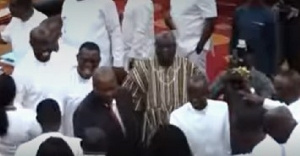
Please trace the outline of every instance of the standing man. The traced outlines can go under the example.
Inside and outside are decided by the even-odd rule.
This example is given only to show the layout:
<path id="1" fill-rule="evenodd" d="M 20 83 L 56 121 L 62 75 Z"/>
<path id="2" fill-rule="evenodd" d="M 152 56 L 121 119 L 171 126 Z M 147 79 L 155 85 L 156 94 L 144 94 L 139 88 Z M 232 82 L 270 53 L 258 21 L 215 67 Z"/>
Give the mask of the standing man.
<path id="1" fill-rule="evenodd" d="M 65 109 L 63 120 L 63 131 L 65 135 L 69 136 L 73 136 L 73 126 L 72 121 L 73 115 L 75 111 L 80 103 L 92 90 L 93 85 L 92 80 L 92 76 L 99 65 L 101 59 L 100 56 L 100 50 L 97 44 L 90 42 L 86 42 L 81 46 L 77 55 L 77 59 L 78 65 L 74 67 L 68 72 L 63 76 L 65 86 L 62 93 L 63 97 L 63 106 Z"/>
<path id="2" fill-rule="evenodd" d="M 119 68 L 123 68 L 124 64 L 124 55 L 122 37 L 119 19 L 117 9 L 115 3 L 111 0 L 66 0 L 63 5 L 62 13 L 63 25 L 62 32 L 62 36 L 63 42 L 71 47 L 73 47 L 74 53 L 72 57 L 76 55 L 76 51 L 79 49 L 80 45 L 87 41 L 91 42 L 95 42 L 100 48 L 102 52 L 101 55 L 102 60 L 100 66 L 112 66 Z"/>
<path id="3" fill-rule="evenodd" d="M 276 40 L 276 29 L 275 17 L 274 13 L 271 9 L 267 7 L 263 0 L 246 0 L 244 4 L 238 8 L 236 10 L 234 15 L 232 36 L 231 41 L 231 52 L 238 48 L 240 42 L 245 41 L 248 47 L 250 47 L 253 52 L 254 60 L 253 64 L 255 68 L 270 77 L 274 76 L 276 73 L 276 61 L 277 61 L 276 57 L 277 53 Z"/>
<path id="4" fill-rule="evenodd" d="M 30 43 L 33 50 L 29 52 L 22 62 L 18 65 L 16 67 L 12 75 L 16 83 L 17 87 L 17 93 L 15 101 L 16 105 L 25 108 L 35 110 L 38 103 L 48 97 L 54 98 L 59 101 L 58 96 L 54 95 L 53 90 L 62 85 L 57 84 L 60 82 L 59 75 L 64 72 L 61 67 L 57 62 L 53 62 L 57 56 L 55 52 L 56 52 L 58 46 L 57 43 L 58 36 L 55 37 L 56 41 L 54 40 L 51 32 L 45 25 L 39 26 L 31 31 L 30 36 Z M 53 73 L 55 75 L 53 78 Z"/>
<path id="5" fill-rule="evenodd" d="M 1 34 L 0 36 L 3 42 L 7 43 L 8 42 L 12 44 L 12 47 L 14 55 L 16 60 L 15 61 L 17 64 L 23 58 L 30 49 L 31 47 L 30 48 L 29 38 L 31 30 L 37 26 L 44 20 L 47 18 L 45 15 L 38 11 L 34 9 L 32 2 L 32 0 L 10 0 L 9 9 L 11 13 L 12 17 L 12 18 L 10 22 Z"/>
<path id="6" fill-rule="evenodd" d="M 252 153 L 253 156 L 260 156 L 264 155 L 275 156 L 291 156 L 298 155 L 300 152 L 300 145 L 298 144 L 300 137 L 300 127 L 288 109 L 284 107 L 280 107 L 269 110 L 264 116 L 264 129 L 268 135 L 267 135 L 265 139 L 258 144 L 254 149 Z"/>
<path id="7" fill-rule="evenodd" d="M 126 56 L 126 63 L 127 67 L 134 59 L 146 59 L 150 58 L 154 56 L 154 9 L 152 0 L 127 0 L 127 3 L 125 7 L 124 16 L 122 25 L 122 29 L 124 42 L 124 48 Z"/>
<path id="8" fill-rule="evenodd" d="M 287 70 L 289 71 L 283 71 L 278 74 L 274 79 L 274 84 L 276 91 L 276 97 L 278 101 L 276 101 L 266 98 L 260 97 L 254 94 L 249 94 L 243 93 L 245 97 L 244 98 L 245 100 L 256 103 L 257 104 L 263 104 L 263 108 L 270 109 L 282 106 L 288 107 L 296 121 L 300 123 L 300 88 L 299 90 L 300 82 L 300 76 L 298 72 L 291 70 Z"/>
<path id="9" fill-rule="evenodd" d="M 282 50 L 282 62 L 286 59 L 288 63 L 290 68 L 297 71 L 298 72 L 300 72 L 300 67 L 299 63 L 300 59 L 300 46 L 299 42 L 300 38 L 300 3 L 298 0 L 280 0 L 275 6 L 275 8 L 277 8 L 279 12 L 279 21 L 281 41 L 282 47 L 281 52 Z"/>
<path id="10" fill-rule="evenodd" d="M 123 85 L 131 91 L 134 99 L 135 109 L 141 120 L 144 116 L 143 127 L 143 140 L 147 142 L 160 125 L 166 125 L 169 121 L 169 114 L 175 109 L 187 102 L 186 86 L 186 82 L 189 77 L 201 73 L 196 66 L 184 58 L 175 56 L 176 50 L 176 44 L 175 39 L 172 33 L 165 32 L 156 36 L 156 56 L 152 59 L 135 62 L 135 66 L 129 74 Z"/>
<path id="11" fill-rule="evenodd" d="M 190 147 L 194 156 L 231 156 L 230 138 L 230 134 L 229 113 L 227 104 L 220 101 L 208 100 L 209 92 L 208 83 L 205 77 L 199 76 L 193 76 L 188 80 L 187 89 L 188 96 L 189 102 L 183 105 L 183 106 L 171 113 L 170 119 L 170 123 L 180 128 L 185 134 L 187 138 Z"/>
<path id="12" fill-rule="evenodd" d="M 84 138 L 84 134 L 86 129 L 92 127 L 103 129 L 106 134 L 109 141 L 108 152 L 114 155 L 135 156 L 139 155 L 138 149 L 139 141 L 139 133 L 137 124 L 133 113 L 132 104 L 132 98 L 130 94 L 126 89 L 118 87 L 117 80 L 114 72 L 111 67 L 102 67 L 95 71 L 93 78 L 93 89 L 86 97 L 79 106 L 75 112 L 73 117 L 74 131 L 74 135 L 80 138 Z"/>
<path id="13" fill-rule="evenodd" d="M 215 0 L 188 0 L 183 3 L 182 0 L 171 0 L 171 16 L 173 21 L 176 28 L 176 35 L 178 47 L 178 54 L 183 57 L 187 57 L 187 58 L 198 66 L 199 66 L 200 70 L 204 72 L 206 71 L 206 53 L 211 50 L 211 43 L 210 39 L 214 29 L 214 20 L 217 16 L 217 11 L 216 4 Z"/>

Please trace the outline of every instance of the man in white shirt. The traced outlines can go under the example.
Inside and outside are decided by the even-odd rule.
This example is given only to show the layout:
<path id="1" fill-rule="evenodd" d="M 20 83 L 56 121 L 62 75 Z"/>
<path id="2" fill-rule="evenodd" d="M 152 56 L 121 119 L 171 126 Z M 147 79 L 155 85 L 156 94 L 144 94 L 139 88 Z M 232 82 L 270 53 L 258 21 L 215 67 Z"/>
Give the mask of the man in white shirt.
<path id="1" fill-rule="evenodd" d="M 40 26 L 34 29 L 33 29 L 30 35 L 30 42 L 32 46 L 33 51 L 30 51 L 24 60 L 18 65 L 16 67 L 12 75 L 16 83 L 17 87 L 17 93 L 15 101 L 16 106 L 25 108 L 30 109 L 35 111 L 36 107 L 38 103 L 46 98 L 50 97 L 60 101 L 59 97 L 54 94 L 53 90 L 60 86 L 59 84 L 60 80 L 58 75 L 64 72 L 60 66 L 64 62 L 58 63 L 57 62 L 53 63 L 52 61 L 55 60 L 55 53 L 53 53 L 57 48 L 57 42 L 52 38 L 51 31 L 44 26 Z M 58 39 L 58 37 L 55 38 Z"/>
<path id="2" fill-rule="evenodd" d="M 93 87 L 92 79 L 92 75 L 99 65 L 101 59 L 100 56 L 100 50 L 97 44 L 90 42 L 85 42 L 80 48 L 77 57 L 78 66 L 72 68 L 64 77 L 65 90 L 66 91 L 62 92 L 63 96 L 64 110 L 65 110 L 63 120 L 63 127 L 64 135 L 69 136 L 73 136 L 73 115 L 75 111 L 81 102 L 88 94 L 88 93 L 92 91 Z"/>
<path id="3" fill-rule="evenodd" d="M 32 1 L 30 0 L 11 0 L 10 2 L 9 9 L 11 13 L 12 17 L 11 21 L 10 22 L 1 34 L 1 39 L 5 42 L 9 42 L 12 44 L 12 48 L 15 56 L 15 62 L 18 63 L 26 54 L 30 49 L 29 38 L 30 31 L 37 26 L 44 20 L 47 18 L 45 15 L 38 11 L 33 8 Z"/>
<path id="4" fill-rule="evenodd" d="M 293 116 L 297 121 L 298 122 L 300 122 L 300 75 L 296 71 L 290 70 L 286 70 L 288 71 L 281 71 L 274 79 L 274 85 L 276 92 L 276 96 L 279 101 L 275 101 L 270 99 L 266 99 L 253 94 L 241 93 L 244 95 L 244 99 L 258 104 L 263 104 L 263 108 L 270 109 L 282 106 L 288 107 L 291 112 Z"/>
<path id="5" fill-rule="evenodd" d="M 76 53 L 81 44 L 87 41 L 94 42 L 99 46 L 102 52 L 101 55 L 102 60 L 100 66 L 109 66 L 113 65 L 114 67 L 123 68 L 124 64 L 124 53 L 122 37 L 119 19 L 117 9 L 115 3 L 111 0 L 66 0 L 63 5 L 62 12 L 61 17 L 62 15 L 63 22 L 62 35 L 63 43 L 68 45 L 74 49 L 74 57 Z"/>
<path id="6" fill-rule="evenodd" d="M 170 117 L 170 123 L 180 128 L 185 134 L 187 138 L 190 147 L 194 156 L 227 156 L 231 155 L 230 138 L 230 134 L 229 115 L 228 108 L 226 103 L 220 101 L 216 101 L 207 99 L 209 95 L 208 84 L 204 76 L 193 76 L 188 82 L 188 86 L 187 90 L 188 94 L 189 102 L 173 112 Z"/>
<path id="7" fill-rule="evenodd" d="M 133 59 L 146 59 L 150 58 L 154 56 L 154 8 L 152 0 L 128 0 L 125 7 L 122 25 L 122 29 L 124 44 L 124 49 L 126 57 L 126 66 L 128 66 Z"/>
<path id="8" fill-rule="evenodd" d="M 265 115 L 264 124 L 264 128 L 268 135 L 267 137 L 254 148 L 252 155 L 255 156 L 261 156 L 265 155 L 272 156 L 292 156 L 299 155 L 300 153 L 300 146 L 299 142 L 300 136 L 300 128 L 296 121 L 293 117 L 289 110 L 285 107 L 277 107 L 277 108 L 269 110 Z"/>
<path id="9" fill-rule="evenodd" d="M 199 66 L 201 70 L 206 71 L 206 53 L 211 50 L 211 43 L 210 39 L 214 29 L 214 20 L 217 16 L 217 9 L 215 0 L 188 0 L 183 3 L 182 0 L 171 0 L 171 16 L 173 21 L 176 28 L 176 35 L 178 47 L 178 54 L 183 57 L 187 57 L 191 61 Z"/>
<path id="10" fill-rule="evenodd" d="M 46 99 L 39 104 L 37 108 L 37 120 L 42 128 L 43 134 L 28 142 L 21 145 L 17 150 L 15 156 L 36 156 L 36 154 L 38 150 L 40 145 L 46 140 L 51 137 L 56 137 L 61 138 L 68 143 L 74 154 L 74 156 L 81 156 L 82 154 L 82 150 L 80 146 L 80 139 L 63 136 L 62 134 L 57 131 L 59 130 L 61 123 L 61 112 L 59 106 L 56 101 L 55 101 L 51 99 Z"/>

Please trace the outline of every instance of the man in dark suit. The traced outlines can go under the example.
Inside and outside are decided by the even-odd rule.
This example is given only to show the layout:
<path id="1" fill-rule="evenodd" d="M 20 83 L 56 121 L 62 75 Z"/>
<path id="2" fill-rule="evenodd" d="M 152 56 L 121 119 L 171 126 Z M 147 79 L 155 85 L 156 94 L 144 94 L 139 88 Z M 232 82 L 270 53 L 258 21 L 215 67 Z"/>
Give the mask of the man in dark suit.
<path id="1" fill-rule="evenodd" d="M 125 156 L 134 156 L 139 154 L 139 134 L 140 134 L 137 123 L 135 119 L 133 110 L 132 105 L 132 99 L 131 95 L 128 91 L 123 88 L 118 87 L 117 81 L 116 77 L 112 68 L 108 67 L 102 67 L 96 71 L 93 77 L 93 91 L 87 95 L 75 112 L 73 118 L 74 130 L 74 134 L 76 137 L 83 138 L 85 130 L 90 127 L 95 127 L 103 129 L 107 136 L 109 143 L 108 151 L 109 155 L 118 156 L 120 155 Z"/>

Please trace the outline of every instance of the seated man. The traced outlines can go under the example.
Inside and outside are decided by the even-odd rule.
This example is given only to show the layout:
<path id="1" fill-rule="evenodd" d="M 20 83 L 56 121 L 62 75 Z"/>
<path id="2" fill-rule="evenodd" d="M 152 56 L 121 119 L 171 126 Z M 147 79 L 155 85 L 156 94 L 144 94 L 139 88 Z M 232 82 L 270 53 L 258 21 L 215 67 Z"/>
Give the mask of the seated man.
<path id="1" fill-rule="evenodd" d="M 264 124 L 264 128 L 268 136 L 254 148 L 252 155 L 255 156 L 261 156 L 265 155 L 272 156 L 294 156 L 299 154 L 300 152 L 300 146 L 299 142 L 300 136 L 300 127 L 295 120 L 289 110 L 285 107 L 277 107 L 277 108 L 269 110 L 265 115 Z"/>
<path id="2" fill-rule="evenodd" d="M 251 51 L 249 51 L 243 55 L 238 61 L 237 58 L 230 60 L 233 68 L 235 68 L 241 66 L 246 68 L 250 73 L 249 81 L 250 85 L 250 87 L 254 87 L 253 88 L 257 94 L 263 97 L 270 98 L 274 93 L 274 87 L 271 81 L 266 75 L 259 71 L 255 69 L 255 68 L 252 63 L 253 61 L 252 55 Z M 214 81 L 210 87 L 211 93 L 211 98 L 215 99 L 219 98 L 220 95 L 224 94 L 224 89 L 225 85 L 227 82 L 228 76 L 230 69 L 229 70 L 224 72 L 218 76 L 216 80 Z"/>
<path id="3" fill-rule="evenodd" d="M 102 67 L 95 71 L 93 78 L 93 89 L 86 97 L 81 103 L 76 110 L 73 117 L 74 133 L 75 137 L 84 138 L 85 129 L 91 127 L 96 127 L 104 130 L 107 135 L 109 142 L 108 152 L 114 155 L 134 156 L 139 155 L 139 146 L 140 140 L 138 128 L 133 112 L 132 103 L 132 98 L 130 94 L 127 90 L 123 88 L 119 88 L 117 82 L 116 77 L 112 68 L 110 67 Z"/>
<path id="4" fill-rule="evenodd" d="M 131 91 L 134 99 L 135 109 L 140 116 L 140 119 L 145 113 L 145 117 L 143 122 L 145 125 L 143 131 L 143 141 L 149 141 L 149 139 L 160 125 L 168 123 L 169 115 L 174 109 L 179 108 L 183 104 L 187 102 L 186 86 L 186 82 L 189 77 L 195 75 L 202 74 L 195 65 L 184 58 L 178 57 L 175 56 L 176 50 L 176 46 L 175 37 L 169 32 L 163 32 L 156 37 L 156 56 L 152 59 L 140 61 L 136 61 L 134 68 L 130 72 L 123 85 L 123 86 Z"/>
<path id="5" fill-rule="evenodd" d="M 231 156 L 230 137 L 230 133 L 229 114 L 227 104 L 223 102 L 211 100 L 207 98 L 209 94 L 208 88 L 208 84 L 205 77 L 195 76 L 188 80 L 187 89 L 188 94 L 189 102 L 184 105 L 178 109 L 171 113 L 170 119 L 170 123 L 180 128 L 185 134 L 194 156 Z"/>

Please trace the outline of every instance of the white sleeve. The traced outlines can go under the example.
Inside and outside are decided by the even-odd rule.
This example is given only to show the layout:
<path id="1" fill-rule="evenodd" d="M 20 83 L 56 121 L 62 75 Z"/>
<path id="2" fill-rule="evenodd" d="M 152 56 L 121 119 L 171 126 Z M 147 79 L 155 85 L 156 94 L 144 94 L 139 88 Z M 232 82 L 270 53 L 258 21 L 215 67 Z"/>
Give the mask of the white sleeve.
<path id="1" fill-rule="evenodd" d="M 225 155 L 230 156 L 231 154 L 231 144 L 230 129 L 230 125 L 229 116 L 229 112 L 227 108 L 227 112 L 225 118 L 224 135 L 225 135 L 224 138 L 224 152 L 227 152 L 225 153 L 224 154 L 224 155 L 227 154 Z"/>
<path id="2" fill-rule="evenodd" d="M 175 113 L 171 113 L 170 118 L 170 124 L 175 126 L 179 127 L 179 121 Z"/>
<path id="3" fill-rule="evenodd" d="M 113 66 L 118 67 L 124 67 L 124 52 L 122 36 L 120 23 L 118 15 L 118 13 L 116 5 L 112 0 L 108 0 L 104 9 L 105 21 L 107 30 L 109 34 L 111 42 L 111 49 L 113 57 Z"/>
<path id="4" fill-rule="evenodd" d="M 263 107 L 268 110 L 271 109 L 278 107 L 285 106 L 286 107 L 288 106 L 284 103 L 282 103 L 278 101 L 276 101 L 269 99 L 265 98 L 267 99 L 264 100 Z"/>
<path id="5" fill-rule="evenodd" d="M 154 12 L 153 6 L 146 5 L 136 8 L 134 15 L 135 17 L 134 21 L 136 22 L 134 26 L 135 28 L 135 29 L 132 46 L 131 49 L 131 54 L 137 54 L 143 52 L 141 53 L 145 52 L 140 50 L 145 46 L 146 41 L 150 38 L 149 37 L 148 35 L 147 37 L 149 25 L 153 25 L 153 10 Z M 140 55 L 143 56 L 143 54 Z M 151 4 L 153 3 L 148 3 Z"/>
<path id="6" fill-rule="evenodd" d="M 4 40 L 6 42 L 11 42 L 11 36 L 14 30 L 13 31 L 15 23 L 15 21 L 13 17 L 10 23 L 9 23 L 1 33 L 1 37 L 3 41 Z"/>
<path id="7" fill-rule="evenodd" d="M 217 15 L 217 5 L 215 0 L 198 0 L 198 1 L 197 5 L 201 12 L 201 16 L 204 18 L 210 18 L 217 17 L 218 13 Z"/>
<path id="8" fill-rule="evenodd" d="M 13 72 L 12 76 L 14 79 L 16 86 L 16 96 L 14 101 L 14 105 L 18 108 L 23 108 L 24 106 L 24 100 L 25 102 L 30 88 L 30 82 L 29 82 L 27 77 L 24 75 L 20 73 L 19 73 L 18 69 Z"/>

